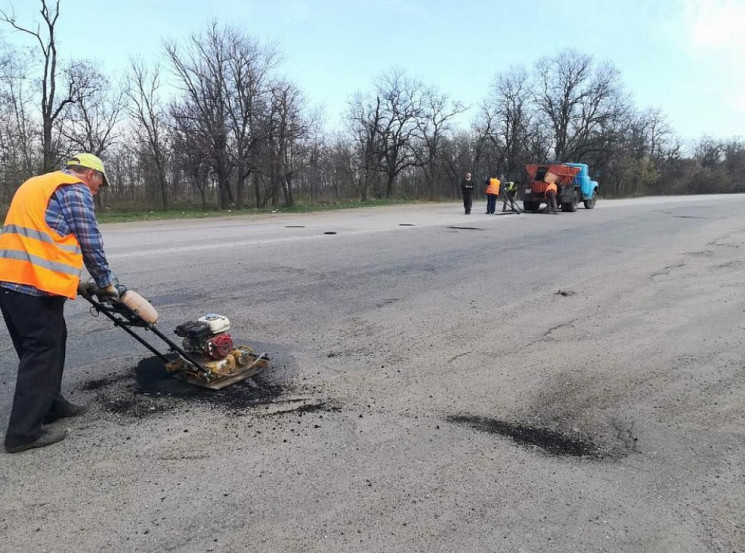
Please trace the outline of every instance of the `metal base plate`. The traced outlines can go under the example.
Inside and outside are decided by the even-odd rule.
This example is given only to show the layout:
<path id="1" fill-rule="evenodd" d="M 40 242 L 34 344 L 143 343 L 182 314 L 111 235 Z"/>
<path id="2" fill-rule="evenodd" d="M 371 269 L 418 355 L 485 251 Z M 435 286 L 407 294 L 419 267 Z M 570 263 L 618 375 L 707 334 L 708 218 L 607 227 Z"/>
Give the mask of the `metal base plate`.
<path id="1" fill-rule="evenodd" d="M 238 382 L 245 380 L 258 374 L 269 364 L 265 359 L 258 359 L 257 363 L 249 365 L 243 368 L 239 368 L 229 375 L 219 377 L 210 382 L 206 382 L 198 377 L 196 374 L 188 371 L 174 373 L 173 377 L 184 382 L 205 388 L 215 390 L 219 390 Z"/>

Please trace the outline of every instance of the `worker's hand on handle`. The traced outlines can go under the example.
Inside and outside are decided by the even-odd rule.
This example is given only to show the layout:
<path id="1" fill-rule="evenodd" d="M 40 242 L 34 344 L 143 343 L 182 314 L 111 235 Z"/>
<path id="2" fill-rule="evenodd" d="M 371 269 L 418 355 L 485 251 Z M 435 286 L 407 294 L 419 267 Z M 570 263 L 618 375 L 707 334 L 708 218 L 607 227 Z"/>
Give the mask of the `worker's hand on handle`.
<path id="1" fill-rule="evenodd" d="M 78 295 L 85 297 L 89 297 L 93 295 L 97 291 L 97 287 L 95 283 L 91 281 L 80 281 L 77 287 L 77 291 Z"/>
<path id="2" fill-rule="evenodd" d="M 97 294 L 103 298 L 101 299 L 118 300 L 120 295 L 118 289 L 115 285 L 111 284 L 107 286 L 98 290 Z"/>

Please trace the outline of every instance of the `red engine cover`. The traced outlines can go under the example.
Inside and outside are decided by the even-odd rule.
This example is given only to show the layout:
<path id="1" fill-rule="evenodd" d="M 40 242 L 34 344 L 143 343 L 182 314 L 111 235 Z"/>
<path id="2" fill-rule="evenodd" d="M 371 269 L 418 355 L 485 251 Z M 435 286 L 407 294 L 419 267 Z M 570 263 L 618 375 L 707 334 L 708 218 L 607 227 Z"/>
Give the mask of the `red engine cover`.
<path id="1" fill-rule="evenodd" d="M 217 360 L 225 358 L 233 348 L 233 344 L 232 337 L 226 333 L 219 334 L 210 338 L 206 341 L 206 352 L 212 359 Z"/>

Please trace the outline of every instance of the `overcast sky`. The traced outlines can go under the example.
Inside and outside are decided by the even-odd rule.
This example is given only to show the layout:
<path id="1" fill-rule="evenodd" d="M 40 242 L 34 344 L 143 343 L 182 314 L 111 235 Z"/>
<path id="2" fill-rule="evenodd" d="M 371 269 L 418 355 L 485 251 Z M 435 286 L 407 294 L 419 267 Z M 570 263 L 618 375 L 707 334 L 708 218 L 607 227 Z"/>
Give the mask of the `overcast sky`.
<path id="1" fill-rule="evenodd" d="M 180 40 L 204 29 L 210 21 L 233 25 L 263 42 L 275 42 L 285 59 L 279 70 L 302 89 L 311 104 L 324 105 L 328 127 L 337 126 L 351 94 L 370 90 L 378 75 L 396 66 L 471 108 L 462 124 L 472 121 L 496 74 L 514 65 L 532 66 L 542 56 L 552 56 L 568 46 L 590 55 L 600 62 L 612 62 L 620 71 L 623 83 L 639 108 L 661 107 L 677 134 L 692 140 L 707 135 L 724 139 L 745 134 L 745 0 L 302 0 L 60 0 L 61 14 L 57 28 L 60 55 L 64 58 L 92 59 L 113 80 L 126 69 L 130 56 L 138 54 L 150 59 L 161 57 L 163 38 Z M 31 25 L 39 20 L 40 0 L 0 0 L 0 7 L 14 8 L 20 23 Z M 8 42 L 33 46 L 32 38 L 3 25 L 0 31 Z"/>

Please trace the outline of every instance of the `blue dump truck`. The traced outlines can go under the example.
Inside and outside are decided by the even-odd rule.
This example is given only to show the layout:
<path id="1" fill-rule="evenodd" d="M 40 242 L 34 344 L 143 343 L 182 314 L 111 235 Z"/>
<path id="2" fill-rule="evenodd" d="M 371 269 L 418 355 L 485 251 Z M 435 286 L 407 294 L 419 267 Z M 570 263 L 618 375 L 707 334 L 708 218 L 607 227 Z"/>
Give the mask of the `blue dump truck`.
<path id="1" fill-rule="evenodd" d="M 599 183 L 590 179 L 588 165 L 579 163 L 547 163 L 545 164 L 532 164 L 526 165 L 526 170 L 529 176 L 528 182 L 521 187 L 521 198 L 523 202 L 523 207 L 526 212 L 538 212 L 542 204 L 548 202 L 545 195 L 546 187 L 551 183 L 555 183 L 558 188 L 557 199 L 563 212 L 575 212 L 581 200 L 584 204 L 585 209 L 595 208 Z"/>

